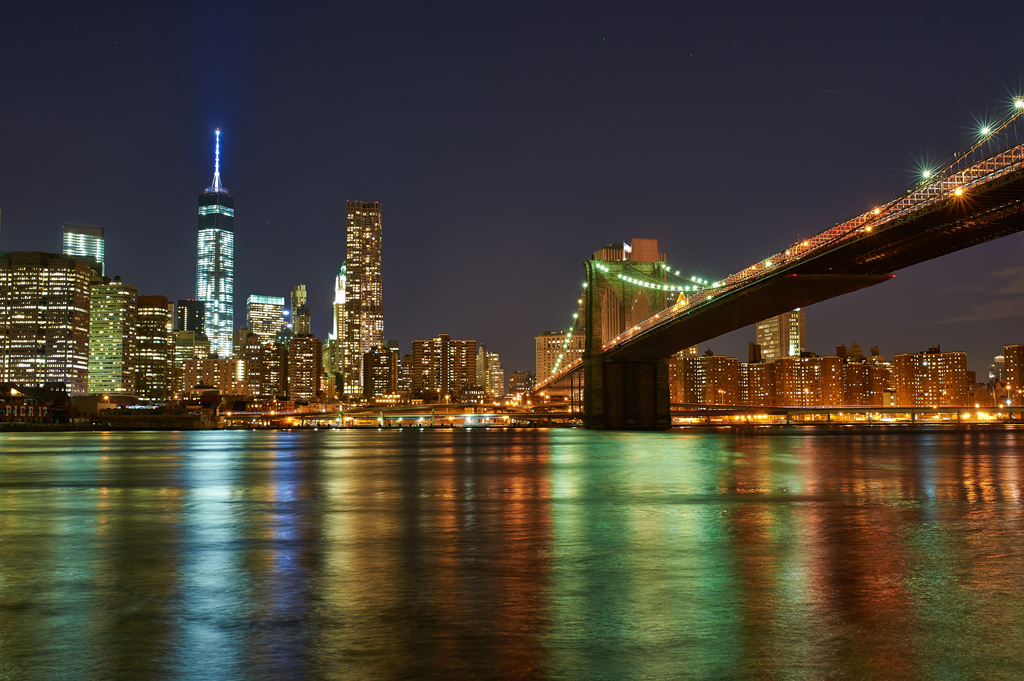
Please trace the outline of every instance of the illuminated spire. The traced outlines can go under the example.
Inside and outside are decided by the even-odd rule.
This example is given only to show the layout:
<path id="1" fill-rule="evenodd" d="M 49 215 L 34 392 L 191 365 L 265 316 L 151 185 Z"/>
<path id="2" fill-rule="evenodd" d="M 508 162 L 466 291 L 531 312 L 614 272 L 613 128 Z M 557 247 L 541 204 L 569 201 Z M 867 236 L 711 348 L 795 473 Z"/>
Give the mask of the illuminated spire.
<path id="1" fill-rule="evenodd" d="M 218 127 L 215 132 L 216 137 L 215 148 L 215 169 L 212 186 L 206 190 L 210 192 L 228 192 L 221 183 L 219 168 L 220 131 Z"/>

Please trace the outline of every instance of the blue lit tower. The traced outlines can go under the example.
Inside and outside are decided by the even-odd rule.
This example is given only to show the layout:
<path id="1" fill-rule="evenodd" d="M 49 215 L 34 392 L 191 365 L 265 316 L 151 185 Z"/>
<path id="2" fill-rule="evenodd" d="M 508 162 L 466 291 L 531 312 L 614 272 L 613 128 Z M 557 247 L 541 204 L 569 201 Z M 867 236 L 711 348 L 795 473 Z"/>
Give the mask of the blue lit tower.
<path id="1" fill-rule="evenodd" d="M 220 131 L 216 130 L 215 169 L 212 186 L 199 195 L 198 216 L 197 299 L 205 304 L 205 330 L 211 345 L 211 350 L 216 350 L 220 357 L 230 357 L 232 352 L 233 316 L 234 235 L 233 230 L 234 204 L 233 199 L 221 183 L 219 168 L 219 153 Z"/>

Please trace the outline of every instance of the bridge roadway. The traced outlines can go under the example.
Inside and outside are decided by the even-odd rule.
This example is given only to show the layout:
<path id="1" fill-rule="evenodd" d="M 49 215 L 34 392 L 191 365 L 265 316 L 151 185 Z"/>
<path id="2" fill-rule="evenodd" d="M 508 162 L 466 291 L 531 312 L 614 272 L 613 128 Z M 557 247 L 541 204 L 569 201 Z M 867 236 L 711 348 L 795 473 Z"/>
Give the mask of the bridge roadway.
<path id="1" fill-rule="evenodd" d="M 951 166 L 929 182 L 885 204 L 794 245 L 727 278 L 657 314 L 606 342 L 601 336 L 600 290 L 607 283 L 599 261 L 588 261 L 585 319 L 587 333 L 584 357 L 566 366 L 560 373 L 537 385 L 537 390 L 564 385 L 574 373 L 583 371 L 585 424 L 591 428 L 642 429 L 669 427 L 667 358 L 678 351 L 782 313 L 887 281 L 895 271 L 953 252 L 1024 230 L 1024 143 L 969 165 Z"/>

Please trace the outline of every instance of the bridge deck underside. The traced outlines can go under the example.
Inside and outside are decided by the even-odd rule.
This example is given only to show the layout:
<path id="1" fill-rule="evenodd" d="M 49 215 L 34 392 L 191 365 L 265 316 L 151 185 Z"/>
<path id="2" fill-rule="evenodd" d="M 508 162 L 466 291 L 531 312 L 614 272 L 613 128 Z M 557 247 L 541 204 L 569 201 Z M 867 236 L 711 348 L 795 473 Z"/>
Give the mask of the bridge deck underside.
<path id="1" fill-rule="evenodd" d="M 950 198 L 941 203 L 886 224 L 878 232 L 842 244 L 789 270 L 798 273 L 823 273 L 876 274 L 889 273 L 966 248 L 1024 230 L 1024 171 L 1016 171 L 959 197 Z"/>
<path id="2" fill-rule="evenodd" d="M 891 275 L 810 274 L 785 276 L 768 280 L 739 292 L 701 306 L 654 333 L 648 333 L 621 350 L 614 350 L 604 355 L 607 360 L 629 360 L 652 361 L 663 359 L 680 350 L 798 307 L 802 307 L 886 281 Z"/>

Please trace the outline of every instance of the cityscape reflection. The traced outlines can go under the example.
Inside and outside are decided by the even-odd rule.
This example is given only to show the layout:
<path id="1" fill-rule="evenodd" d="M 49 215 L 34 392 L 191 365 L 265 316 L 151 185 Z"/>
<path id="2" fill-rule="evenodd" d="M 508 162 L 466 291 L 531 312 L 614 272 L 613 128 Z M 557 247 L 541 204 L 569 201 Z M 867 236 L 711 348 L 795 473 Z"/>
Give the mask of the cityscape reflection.
<path id="1" fill-rule="evenodd" d="M 1013 675 L 1024 636 L 1020 429 L 1000 427 L 983 430 L 894 429 L 638 434 L 574 430 L 428 429 L 158 433 L 27 433 L 0 435 L 0 678 L 681 678 L 944 678 Z"/>

